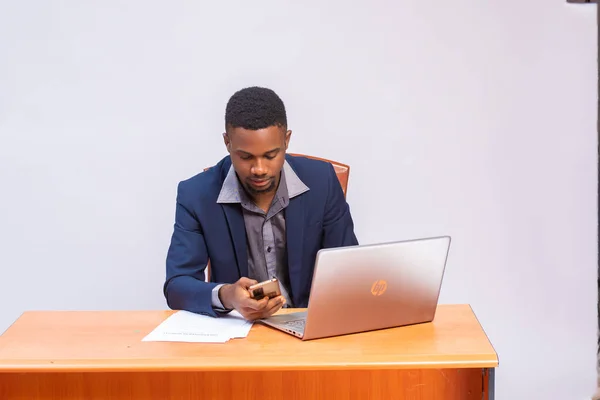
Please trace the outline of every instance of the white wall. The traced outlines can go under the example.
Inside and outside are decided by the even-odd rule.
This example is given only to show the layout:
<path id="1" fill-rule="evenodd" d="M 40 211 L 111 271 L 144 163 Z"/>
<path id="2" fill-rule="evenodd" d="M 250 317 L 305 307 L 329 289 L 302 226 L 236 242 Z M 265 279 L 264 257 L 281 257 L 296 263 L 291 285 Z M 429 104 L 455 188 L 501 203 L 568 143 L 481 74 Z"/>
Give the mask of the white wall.
<path id="1" fill-rule="evenodd" d="M 154 309 L 166 307 L 161 290 L 164 277 L 164 260 L 172 228 L 176 184 L 225 155 L 221 139 L 225 101 L 236 89 L 254 84 L 272 86 L 286 102 L 293 134 L 291 150 L 345 161 L 353 166 L 348 196 L 362 243 L 450 233 L 454 238 L 441 303 L 471 303 L 498 352 L 497 399 L 587 399 L 595 384 L 596 292 L 596 6 L 566 4 L 564 0 L 440 1 L 328 1 L 200 2 L 0 1 L 0 251 L 1 256 L 0 331 L 5 329 L 26 309 Z"/>

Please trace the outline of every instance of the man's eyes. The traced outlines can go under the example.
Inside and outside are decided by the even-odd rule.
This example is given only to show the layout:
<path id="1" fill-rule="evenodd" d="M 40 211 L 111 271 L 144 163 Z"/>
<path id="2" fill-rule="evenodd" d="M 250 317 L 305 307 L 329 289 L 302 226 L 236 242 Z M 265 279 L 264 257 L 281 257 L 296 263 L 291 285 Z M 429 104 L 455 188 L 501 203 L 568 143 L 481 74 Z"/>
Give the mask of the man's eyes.
<path id="1" fill-rule="evenodd" d="M 253 158 L 252 156 L 248 155 L 240 155 L 240 158 L 243 160 L 249 160 Z M 273 160 L 275 157 L 275 155 L 265 155 L 264 158 L 266 158 L 268 160 Z"/>

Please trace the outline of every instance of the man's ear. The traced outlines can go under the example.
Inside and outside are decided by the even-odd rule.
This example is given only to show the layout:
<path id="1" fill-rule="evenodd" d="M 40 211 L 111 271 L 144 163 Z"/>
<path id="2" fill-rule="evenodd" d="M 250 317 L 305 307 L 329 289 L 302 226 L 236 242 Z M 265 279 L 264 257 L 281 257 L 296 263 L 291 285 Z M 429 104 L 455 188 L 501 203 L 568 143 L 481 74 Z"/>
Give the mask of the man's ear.
<path id="1" fill-rule="evenodd" d="M 227 133 L 223 133 L 223 137 L 226 148 L 229 154 L 230 152 L 231 154 L 231 142 L 229 137 Z"/>
<path id="2" fill-rule="evenodd" d="M 287 150 L 289 145 L 289 143 L 291 136 L 292 132 L 293 131 L 289 130 L 285 133 L 285 150 Z"/>

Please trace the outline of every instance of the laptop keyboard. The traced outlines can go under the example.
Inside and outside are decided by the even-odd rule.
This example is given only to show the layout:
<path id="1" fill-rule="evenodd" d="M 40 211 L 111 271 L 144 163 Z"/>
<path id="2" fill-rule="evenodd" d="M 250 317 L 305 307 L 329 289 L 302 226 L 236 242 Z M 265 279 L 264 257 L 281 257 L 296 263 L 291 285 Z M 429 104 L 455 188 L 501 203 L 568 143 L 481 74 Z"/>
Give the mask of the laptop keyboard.
<path id="1" fill-rule="evenodd" d="M 306 320 L 304 319 L 301 319 L 297 320 L 287 321 L 283 324 L 286 328 L 302 332 L 303 332 L 305 327 L 305 324 Z"/>

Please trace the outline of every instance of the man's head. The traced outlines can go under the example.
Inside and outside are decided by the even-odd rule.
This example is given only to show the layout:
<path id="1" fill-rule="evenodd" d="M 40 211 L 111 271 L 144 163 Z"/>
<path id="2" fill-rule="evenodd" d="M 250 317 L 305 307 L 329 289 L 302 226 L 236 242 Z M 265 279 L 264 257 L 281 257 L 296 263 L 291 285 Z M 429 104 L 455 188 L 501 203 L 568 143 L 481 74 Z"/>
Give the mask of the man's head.
<path id="1" fill-rule="evenodd" d="M 285 155 L 289 142 L 291 131 L 287 130 L 287 118 L 284 104 L 275 92 L 267 88 L 249 87 L 236 92 L 229 100 L 226 107 L 224 140 L 234 168 L 242 184 L 251 195 L 256 197 L 274 191 L 279 183 L 280 173 L 285 160 Z"/>

